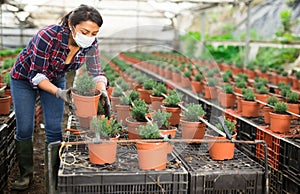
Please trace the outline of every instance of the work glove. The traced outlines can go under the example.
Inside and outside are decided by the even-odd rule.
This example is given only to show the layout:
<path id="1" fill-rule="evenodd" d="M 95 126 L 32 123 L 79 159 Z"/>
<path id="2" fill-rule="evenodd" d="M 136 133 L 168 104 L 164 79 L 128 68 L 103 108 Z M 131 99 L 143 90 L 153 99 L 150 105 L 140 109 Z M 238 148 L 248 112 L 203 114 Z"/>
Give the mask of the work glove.
<path id="1" fill-rule="evenodd" d="M 60 88 L 59 87 L 56 93 L 56 97 L 61 99 L 65 102 L 69 104 L 71 104 L 71 90 L 72 88 L 67 89 L 63 90 Z"/>
<path id="2" fill-rule="evenodd" d="M 100 103 L 101 103 L 104 110 L 105 117 L 110 118 L 112 110 L 111 109 L 111 105 L 110 100 L 109 98 L 106 90 L 101 90 L 100 93 Z"/>

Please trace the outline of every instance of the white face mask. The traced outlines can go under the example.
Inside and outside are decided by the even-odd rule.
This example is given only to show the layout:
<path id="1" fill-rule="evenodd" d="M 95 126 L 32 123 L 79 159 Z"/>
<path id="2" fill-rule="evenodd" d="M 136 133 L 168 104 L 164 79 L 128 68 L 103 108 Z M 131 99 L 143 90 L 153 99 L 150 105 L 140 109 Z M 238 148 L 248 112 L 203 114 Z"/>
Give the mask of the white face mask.
<path id="1" fill-rule="evenodd" d="M 82 48 L 86 48 L 92 45 L 92 44 L 95 40 L 96 36 L 94 36 L 90 37 L 78 32 L 76 32 L 75 38 L 73 33 L 72 31 L 72 35 L 74 40 L 78 46 Z M 75 27 L 73 27 L 74 29 L 75 31 Z"/>

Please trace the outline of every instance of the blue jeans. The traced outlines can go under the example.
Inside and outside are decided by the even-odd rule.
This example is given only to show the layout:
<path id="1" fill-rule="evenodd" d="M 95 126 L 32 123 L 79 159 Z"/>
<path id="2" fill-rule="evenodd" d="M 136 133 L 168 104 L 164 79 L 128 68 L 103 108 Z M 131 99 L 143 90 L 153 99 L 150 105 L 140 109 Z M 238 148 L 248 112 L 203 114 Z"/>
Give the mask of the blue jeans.
<path id="1" fill-rule="evenodd" d="M 14 108 L 16 119 L 16 139 L 20 141 L 24 141 L 32 138 L 34 130 L 35 122 L 35 111 L 36 99 L 39 93 L 43 113 L 44 123 L 45 123 L 46 141 L 49 142 L 62 141 L 62 122 L 64 111 L 64 101 L 60 99 L 56 98 L 56 96 L 40 89 L 33 89 L 29 82 L 25 80 L 21 80 L 11 79 L 11 84 L 10 84 L 12 95 Z M 64 90 L 66 86 L 66 81 L 65 77 L 51 83 Z"/>

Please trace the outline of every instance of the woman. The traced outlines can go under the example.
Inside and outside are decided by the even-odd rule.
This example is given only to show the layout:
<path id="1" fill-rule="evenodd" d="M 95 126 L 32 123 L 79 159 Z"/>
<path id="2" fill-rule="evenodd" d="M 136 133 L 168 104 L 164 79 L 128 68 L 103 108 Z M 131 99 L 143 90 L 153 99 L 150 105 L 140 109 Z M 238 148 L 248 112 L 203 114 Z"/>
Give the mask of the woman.
<path id="1" fill-rule="evenodd" d="M 12 185 L 12 189 L 19 190 L 23 190 L 28 188 L 33 178 L 33 144 L 32 139 L 34 128 L 34 119 L 36 98 L 39 94 L 44 116 L 46 138 L 46 147 L 50 142 L 62 141 L 62 121 L 64 110 L 64 102 L 68 102 L 70 89 L 65 89 L 66 85 L 65 73 L 79 68 L 85 63 L 89 74 L 93 76 L 96 83 L 96 88 L 101 91 L 109 105 L 106 89 L 107 85 L 107 80 L 100 67 L 96 37 L 103 22 L 101 15 L 96 9 L 85 5 L 82 5 L 64 16 L 59 25 L 51 25 L 42 29 L 32 38 L 27 46 L 19 55 L 11 71 L 11 87 L 16 117 L 16 140 L 17 157 L 19 164 L 20 176 Z M 57 173 L 59 165 L 58 152 L 58 148 L 54 148 L 52 154 L 52 168 L 54 172 L 52 181 L 56 183 Z M 48 159 L 46 156 L 46 169 Z M 45 151 L 47 157 L 47 148 Z"/>

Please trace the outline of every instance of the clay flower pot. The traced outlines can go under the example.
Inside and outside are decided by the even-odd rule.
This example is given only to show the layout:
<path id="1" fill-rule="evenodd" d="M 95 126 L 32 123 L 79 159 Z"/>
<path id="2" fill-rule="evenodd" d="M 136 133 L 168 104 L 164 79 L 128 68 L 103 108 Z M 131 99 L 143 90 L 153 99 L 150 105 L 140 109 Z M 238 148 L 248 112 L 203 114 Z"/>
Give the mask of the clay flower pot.
<path id="1" fill-rule="evenodd" d="M 162 170 L 166 169 L 167 156 L 169 147 L 168 144 L 170 143 L 166 142 L 156 142 L 158 143 L 146 142 L 138 141 L 136 144 L 137 149 L 138 157 L 139 168 L 143 170 Z"/>
<path id="2" fill-rule="evenodd" d="M 210 87 L 206 85 L 204 86 L 205 92 L 205 98 L 208 99 L 216 99 L 217 97 L 217 88 L 215 87 Z"/>
<path id="3" fill-rule="evenodd" d="M 251 101 L 241 100 L 242 106 L 242 116 L 247 117 L 258 117 L 259 115 L 259 103 L 255 102 L 256 101 Z"/>
<path id="4" fill-rule="evenodd" d="M 178 125 L 180 122 L 180 118 L 181 108 L 177 107 L 169 107 L 162 105 L 161 106 L 162 110 L 166 111 L 167 112 L 172 113 L 171 117 L 169 119 L 169 125 L 174 126 Z"/>
<path id="5" fill-rule="evenodd" d="M 139 137 L 139 132 L 138 127 L 142 125 L 143 126 L 147 125 L 147 122 L 140 122 L 136 121 L 130 117 L 127 117 L 126 119 L 128 135 L 128 139 L 141 139 L 140 135 Z"/>
<path id="6" fill-rule="evenodd" d="M 165 97 L 155 96 L 150 95 L 151 105 L 151 107 L 152 111 L 161 110 L 161 106 L 163 103 L 164 98 Z"/>
<path id="7" fill-rule="evenodd" d="M 271 112 L 270 113 L 270 130 L 276 133 L 288 133 L 290 128 L 291 116 L 292 115 L 284 114 L 278 114 Z"/>
<path id="8" fill-rule="evenodd" d="M 203 87 L 203 86 L 202 82 L 197 81 L 193 81 L 192 79 L 191 83 L 192 89 L 195 93 L 202 93 Z"/>
<path id="9" fill-rule="evenodd" d="M 177 127 L 171 126 L 170 129 L 159 129 L 161 133 L 161 134 L 165 135 L 169 135 L 172 137 L 170 138 L 175 138 L 175 136 L 177 132 Z"/>
<path id="10" fill-rule="evenodd" d="M 0 97 L 0 115 L 8 115 L 10 112 L 11 96 L 2 96 L 4 97 Z"/>
<path id="11" fill-rule="evenodd" d="M 208 144 L 210 157 L 214 160 L 229 160 L 233 158 L 234 156 L 234 151 L 235 145 L 234 143 L 216 142 L 209 142 Z M 212 136 L 208 136 L 208 139 L 222 140 L 226 140 L 226 138 L 221 136 L 219 137 Z M 237 134 L 235 134 L 234 133 L 233 138 L 236 139 Z"/>
<path id="12" fill-rule="evenodd" d="M 117 120 L 118 122 L 122 122 L 123 125 L 126 125 L 126 118 L 129 117 L 130 117 L 130 106 L 128 105 L 123 105 L 117 104 L 119 105 L 116 105 L 117 116 Z"/>
<path id="13" fill-rule="evenodd" d="M 100 143 L 92 143 L 88 144 L 89 155 L 90 157 L 90 162 L 94 164 L 101 164 L 99 165 L 107 164 L 111 164 L 115 162 L 116 158 L 117 146 L 117 142 L 102 142 Z M 113 139 L 112 137 L 111 140 L 117 140 L 117 138 Z"/>
<path id="14" fill-rule="evenodd" d="M 300 113 L 300 104 L 294 103 L 287 103 L 288 109 L 288 111 L 299 115 Z M 296 116 L 292 116 L 292 119 L 298 119 L 300 118 Z"/>
<path id="15" fill-rule="evenodd" d="M 268 94 L 255 94 L 255 95 L 256 100 L 263 101 L 261 102 L 267 103 L 267 100 L 269 96 Z M 259 107 L 262 108 L 265 106 L 262 104 L 260 104 Z"/>
<path id="16" fill-rule="evenodd" d="M 111 108 L 113 112 L 116 112 L 116 105 L 120 104 L 120 97 L 117 97 L 111 96 Z"/>
<path id="17" fill-rule="evenodd" d="M 221 94 L 220 92 L 219 98 L 221 106 L 227 108 L 232 108 L 234 107 L 236 98 L 234 94 L 227 94 L 222 92 Z"/>
<path id="18" fill-rule="evenodd" d="M 150 94 L 151 91 L 150 90 L 146 90 L 142 88 L 140 88 L 137 90 L 140 94 L 140 99 L 143 100 L 148 104 L 150 104 L 151 103 Z"/>
<path id="19" fill-rule="evenodd" d="M 100 94 L 93 96 L 85 96 L 79 95 L 75 93 L 72 90 L 72 95 L 74 100 L 74 104 L 76 108 L 75 110 L 75 114 L 78 116 L 83 117 L 92 117 L 97 115 L 99 98 L 100 98 Z"/>
<path id="20" fill-rule="evenodd" d="M 264 122 L 267 124 L 271 123 L 270 122 L 270 114 L 269 114 L 272 110 L 273 112 L 273 108 L 268 106 L 264 106 L 263 108 Z"/>
<path id="21" fill-rule="evenodd" d="M 200 122 L 193 122 L 182 120 L 181 119 L 182 133 L 182 138 L 185 139 L 203 139 L 205 134 L 206 126 L 204 123 Z"/>

